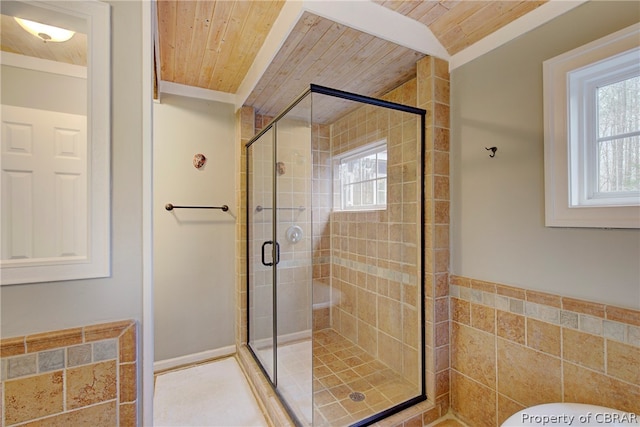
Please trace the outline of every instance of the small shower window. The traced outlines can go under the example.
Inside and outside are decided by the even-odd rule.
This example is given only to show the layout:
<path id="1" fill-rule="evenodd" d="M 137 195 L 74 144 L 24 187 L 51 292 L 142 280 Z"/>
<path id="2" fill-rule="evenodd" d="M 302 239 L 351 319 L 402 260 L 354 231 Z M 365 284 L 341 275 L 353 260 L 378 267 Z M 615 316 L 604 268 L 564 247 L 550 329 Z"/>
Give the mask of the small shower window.
<path id="1" fill-rule="evenodd" d="M 386 209 L 387 199 L 387 146 L 386 139 L 375 143 L 346 152 L 336 158 L 337 174 L 337 191 L 340 197 L 339 210 L 367 210 Z"/>

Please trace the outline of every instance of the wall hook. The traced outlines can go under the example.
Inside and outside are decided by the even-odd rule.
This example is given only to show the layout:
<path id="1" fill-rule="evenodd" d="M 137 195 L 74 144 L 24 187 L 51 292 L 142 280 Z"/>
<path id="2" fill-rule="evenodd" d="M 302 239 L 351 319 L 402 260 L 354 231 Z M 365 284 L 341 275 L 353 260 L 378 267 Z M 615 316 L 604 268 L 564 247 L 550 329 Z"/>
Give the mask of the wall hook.
<path id="1" fill-rule="evenodd" d="M 490 151 L 492 152 L 489 156 L 489 157 L 494 158 L 497 150 L 497 147 L 493 146 L 495 147 L 486 148 L 485 146 L 485 149 Z"/>

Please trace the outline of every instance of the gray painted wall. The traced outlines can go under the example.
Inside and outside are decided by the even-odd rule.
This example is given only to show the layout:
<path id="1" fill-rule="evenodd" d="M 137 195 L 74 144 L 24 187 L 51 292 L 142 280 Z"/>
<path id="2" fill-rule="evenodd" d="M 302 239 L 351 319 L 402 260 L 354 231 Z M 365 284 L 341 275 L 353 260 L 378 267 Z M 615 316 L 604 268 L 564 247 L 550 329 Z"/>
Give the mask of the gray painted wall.
<path id="1" fill-rule="evenodd" d="M 163 94 L 161 103 L 154 103 L 154 195 L 154 341 L 156 361 L 164 360 L 234 345 L 235 293 L 235 216 L 234 105 Z M 231 209 L 226 213 L 219 210 L 184 210 L 165 211 L 165 203 L 180 205 L 228 205 Z M 197 152 L 208 157 L 205 166 L 200 169 L 193 168 L 192 159 Z"/>
<path id="2" fill-rule="evenodd" d="M 640 230 L 573 229 L 549 228 L 544 227 L 544 190 L 542 61 L 555 56 L 640 21 L 640 9 L 637 2 L 607 2 L 587 3 L 479 58 L 452 71 L 451 78 L 451 194 L 452 273 L 463 276 L 636 309 L 640 308 Z M 498 146 L 496 158 L 489 158 L 485 147 Z"/>
<path id="3" fill-rule="evenodd" d="M 112 188 L 112 277 L 100 279 L 54 282 L 7 286 L 0 287 L 1 323 L 0 336 L 9 337 L 81 326 L 115 320 L 128 319 L 141 320 L 142 316 L 142 84 L 142 34 L 141 30 L 142 10 L 140 2 L 125 2 L 113 0 L 111 4 L 112 56 Z"/>

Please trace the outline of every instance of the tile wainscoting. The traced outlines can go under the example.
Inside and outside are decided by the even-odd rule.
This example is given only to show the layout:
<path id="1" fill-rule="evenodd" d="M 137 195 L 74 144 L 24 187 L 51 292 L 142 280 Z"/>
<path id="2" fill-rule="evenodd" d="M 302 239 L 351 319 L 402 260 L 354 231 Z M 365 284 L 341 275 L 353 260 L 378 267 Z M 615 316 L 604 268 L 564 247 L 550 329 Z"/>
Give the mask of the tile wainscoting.
<path id="1" fill-rule="evenodd" d="M 456 276 L 450 277 L 451 356 L 451 406 L 460 419 L 474 426 L 498 426 L 512 414 L 524 408 L 547 402 L 575 402 L 588 403 L 640 414 L 640 311 L 627 309 Z"/>
<path id="2" fill-rule="evenodd" d="M 137 419 L 137 334 L 135 321 L 126 320 L 4 339 L 0 343 L 1 360 L 2 426 L 64 426 L 68 425 L 121 426 L 136 426 Z"/>

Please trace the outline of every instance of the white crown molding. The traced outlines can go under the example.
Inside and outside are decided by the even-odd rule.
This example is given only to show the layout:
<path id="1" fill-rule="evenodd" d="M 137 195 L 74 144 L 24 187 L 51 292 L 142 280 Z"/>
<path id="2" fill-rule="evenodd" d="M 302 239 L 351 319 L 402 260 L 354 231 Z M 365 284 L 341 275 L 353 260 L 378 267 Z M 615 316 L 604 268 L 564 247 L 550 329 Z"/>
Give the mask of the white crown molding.
<path id="1" fill-rule="evenodd" d="M 463 50 L 452 56 L 449 61 L 449 70 L 451 71 L 497 48 L 522 35 L 546 23 L 588 1 L 589 0 L 550 0 L 533 11 L 532 11 L 515 20 Z"/>
<path id="2" fill-rule="evenodd" d="M 3 51 L 0 55 L 0 64 L 13 67 L 32 70 L 54 74 L 86 79 L 87 77 L 87 67 L 65 63 L 12 53 Z"/>
<path id="3" fill-rule="evenodd" d="M 385 40 L 424 54 L 448 60 L 450 56 L 444 47 L 426 25 L 381 5 L 368 0 L 350 1 L 303 1 L 303 7 L 309 12 Z"/>
<path id="4" fill-rule="evenodd" d="M 282 46 L 304 12 L 303 1 L 293 0 L 288 0 L 284 5 L 273 25 L 263 44 L 255 58 L 249 70 L 245 76 L 236 93 L 235 109 L 240 109 L 244 104 L 254 88 Z"/>
<path id="5" fill-rule="evenodd" d="M 235 104 L 236 99 L 236 95 L 231 93 L 217 91 L 191 86 L 170 82 L 160 80 L 158 83 L 158 90 L 161 99 L 161 94 L 169 94 L 182 96 L 218 102 Z"/>

